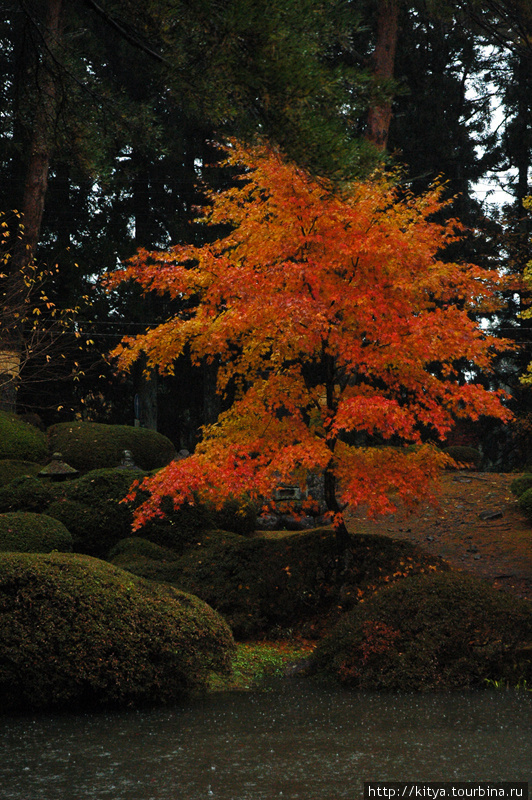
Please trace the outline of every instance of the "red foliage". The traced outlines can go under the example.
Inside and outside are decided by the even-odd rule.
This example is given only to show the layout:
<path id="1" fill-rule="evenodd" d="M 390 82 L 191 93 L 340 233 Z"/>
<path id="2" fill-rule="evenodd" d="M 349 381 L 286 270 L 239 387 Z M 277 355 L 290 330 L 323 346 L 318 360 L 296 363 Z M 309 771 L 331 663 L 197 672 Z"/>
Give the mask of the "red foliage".
<path id="1" fill-rule="evenodd" d="M 314 179 L 267 147 L 244 148 L 234 143 L 228 149 L 228 161 L 246 169 L 237 187 L 211 195 L 204 222 L 212 224 L 231 223 L 231 233 L 204 246 L 179 245 L 162 252 L 140 251 L 123 269 L 109 277 L 111 287 L 131 278 L 145 289 L 189 301 L 190 310 L 135 338 L 126 338 L 114 354 L 125 370 L 144 352 L 149 366 L 172 372 L 173 362 L 187 349 L 195 362 L 220 358 L 219 390 L 236 385 L 238 394 L 231 408 L 203 432 L 203 440 L 191 458 L 174 463 L 144 483 L 151 495 L 138 513 L 138 523 L 158 513 L 163 495 L 173 496 L 176 504 L 191 503 L 198 497 L 220 504 L 228 496 L 245 492 L 257 497 L 269 497 L 275 485 L 298 476 L 303 481 L 308 470 L 325 470 L 339 491 L 340 499 L 328 502 L 341 525 L 340 503 L 367 504 L 373 514 L 395 510 L 395 497 L 409 503 L 425 497 L 446 459 L 436 448 L 422 443 L 421 429 L 442 441 L 457 419 L 493 416 L 506 421 L 510 416 L 497 393 L 460 379 L 459 360 L 488 371 L 494 351 L 508 345 L 485 334 L 469 313 L 495 309 L 502 280 L 498 274 L 470 264 L 447 263 L 439 256 L 461 233 L 458 221 L 435 222 L 444 205 L 440 185 L 420 197 L 400 197 L 389 177 L 378 176 L 339 192 L 326 182 Z M 363 432 L 414 447 L 356 447 L 346 444 L 346 435 Z"/>

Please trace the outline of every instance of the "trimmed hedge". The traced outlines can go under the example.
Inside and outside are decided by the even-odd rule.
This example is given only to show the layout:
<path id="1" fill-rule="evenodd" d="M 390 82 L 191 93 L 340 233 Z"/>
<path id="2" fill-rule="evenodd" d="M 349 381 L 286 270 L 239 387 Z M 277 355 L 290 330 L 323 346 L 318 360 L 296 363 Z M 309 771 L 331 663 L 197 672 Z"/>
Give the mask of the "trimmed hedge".
<path id="1" fill-rule="evenodd" d="M 519 496 L 518 503 L 519 508 L 524 515 L 528 521 L 532 523 L 532 488 L 526 490 Z"/>
<path id="2" fill-rule="evenodd" d="M 515 479 L 514 479 L 510 485 L 510 489 L 513 494 L 518 498 L 526 491 L 529 489 L 532 489 L 532 474 L 525 474 L 520 477 Z"/>
<path id="3" fill-rule="evenodd" d="M 131 505 L 120 502 L 128 493 L 130 486 L 138 477 L 142 478 L 145 473 L 116 469 L 103 469 L 92 471 L 77 479 L 56 484 L 54 489 L 56 500 L 46 509 L 46 513 L 62 522 L 71 532 L 74 542 L 74 551 L 98 557 L 105 557 L 110 549 L 121 539 L 130 534 L 133 517 Z"/>
<path id="4" fill-rule="evenodd" d="M 28 512 L 12 512 L 10 513 L 0 514 L 0 552 L 41 553 L 48 553 L 54 551 L 70 552 L 72 548 L 72 536 L 66 527 L 60 522 L 47 515 Z"/>
<path id="5" fill-rule="evenodd" d="M 37 475 L 44 466 L 35 462 L 15 459 L 0 459 L 0 487 L 8 484 L 16 478 L 21 477 L 33 477 Z"/>
<path id="6" fill-rule="evenodd" d="M 482 687 L 487 680 L 507 680 L 514 683 L 532 678 L 531 654 L 526 648 L 532 641 L 532 604 L 495 590 L 479 579 L 459 574 L 442 573 L 433 575 L 407 579 L 380 591 L 350 612 L 316 648 L 312 661 L 314 671 L 333 676 L 346 685 L 364 690 L 415 691 Z"/>
<path id="7" fill-rule="evenodd" d="M 60 708 L 133 705 L 174 701 L 190 690 L 205 687 L 210 671 L 224 672 L 230 670 L 230 658 L 234 645 L 230 630 L 220 616 L 199 599 L 172 588 L 146 582 L 122 570 L 87 556 L 58 554 L 44 555 L 9 554 L 0 556 L 0 706 L 3 711 Z"/>
<path id="8" fill-rule="evenodd" d="M 122 425 L 112 425 L 89 422 L 57 423 L 48 430 L 50 452 L 61 452 L 64 461 L 81 472 L 119 466 L 123 458 L 124 449 L 131 451 L 135 464 L 142 469 L 147 471 L 163 467 L 175 457 L 175 448 L 171 441 L 166 437 L 153 430 Z"/>
<path id="9" fill-rule="evenodd" d="M 120 565 L 117 559 L 122 558 L 125 560 L 133 558 L 140 558 L 163 562 L 168 561 L 173 561 L 178 558 L 178 554 L 169 548 L 165 548 L 139 536 L 130 536 L 119 541 L 111 550 L 108 555 L 109 559 L 119 566 Z"/>
<path id="10" fill-rule="evenodd" d="M 45 511 L 50 504 L 60 496 L 62 484 L 49 482 L 37 477 L 21 477 L 15 479 L 5 486 L 0 488 L 0 513 L 14 511 L 33 511 L 38 512 Z"/>
<path id="11" fill-rule="evenodd" d="M 374 535 L 354 535 L 339 571 L 335 534 L 329 529 L 316 529 L 280 539 L 248 538 L 218 531 L 207 532 L 175 562 L 166 563 L 145 558 L 120 559 L 119 564 L 137 574 L 167 582 L 199 596 L 224 615 L 238 638 L 246 638 L 264 634 L 284 635 L 285 631 L 295 631 L 309 637 L 316 637 L 336 622 L 341 611 L 354 606 L 361 593 L 369 593 L 381 583 L 425 570 L 449 568 L 441 559 L 428 556 L 411 543 Z"/>
<path id="12" fill-rule="evenodd" d="M 448 455 L 461 466 L 465 465 L 470 468 L 478 469 L 481 463 L 482 457 L 480 452 L 476 449 L 469 446 L 456 445 L 443 448 L 443 452 Z"/>
<path id="13" fill-rule="evenodd" d="M 15 415 L 0 410 L 0 458 L 40 462 L 45 462 L 48 454 L 46 435 L 31 424 L 25 422 Z"/>

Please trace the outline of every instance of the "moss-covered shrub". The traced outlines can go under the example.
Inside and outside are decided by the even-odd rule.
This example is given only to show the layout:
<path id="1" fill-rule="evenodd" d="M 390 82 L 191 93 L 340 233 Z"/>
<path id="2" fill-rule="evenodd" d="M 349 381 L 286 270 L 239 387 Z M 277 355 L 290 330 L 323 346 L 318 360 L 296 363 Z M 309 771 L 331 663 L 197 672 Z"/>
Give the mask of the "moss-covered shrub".
<path id="1" fill-rule="evenodd" d="M 46 510 L 50 503 L 60 496 L 61 484 L 54 484 L 36 477 L 21 477 L 15 479 L 8 484 L 0 488 L 0 513 L 12 511 L 30 511 L 41 512 Z"/>
<path id="2" fill-rule="evenodd" d="M 170 440 L 153 430 L 122 425 L 111 425 L 88 422 L 57 423 L 48 430 L 50 452 L 60 452 L 67 463 L 81 472 L 85 472 L 96 469 L 120 466 L 125 449 L 131 451 L 135 464 L 142 469 L 149 471 L 164 466 L 170 462 L 175 455 L 175 448 Z"/>
<path id="3" fill-rule="evenodd" d="M 128 492 L 137 475 L 142 478 L 144 474 L 117 469 L 103 469 L 92 471 L 77 479 L 58 484 L 54 489 L 56 500 L 47 507 L 46 513 L 62 522 L 70 531 L 73 537 L 74 551 L 103 558 L 112 546 L 130 533 L 133 519 L 133 509 L 129 504 L 121 502 Z"/>
<path id="4" fill-rule="evenodd" d="M 140 471 L 134 471 L 112 468 L 103 468 L 90 471 L 81 477 L 61 484 L 61 493 L 68 499 L 91 505 L 98 505 L 104 502 L 120 503 L 128 493 L 133 483 L 144 478 L 146 473 Z"/>
<path id="5" fill-rule="evenodd" d="M 182 552 L 189 547 L 194 545 L 202 534 L 210 530 L 222 530 L 242 535 L 247 535 L 255 531 L 257 518 L 255 505 L 246 499 L 227 501 L 219 511 L 212 506 L 200 503 L 186 505 L 174 510 L 171 498 L 164 498 L 161 507 L 165 515 L 163 518 L 156 518 L 148 522 L 138 531 L 141 536 L 166 547 Z M 139 493 L 138 499 L 135 505 L 140 503 L 143 499 L 143 493 Z"/>
<path id="6" fill-rule="evenodd" d="M 108 559 L 113 561 L 114 564 L 120 566 L 119 559 L 122 558 L 125 560 L 133 558 L 140 558 L 163 562 L 170 561 L 174 561 L 178 558 L 178 554 L 169 548 L 163 547 L 139 536 L 131 536 L 120 540 L 108 553 Z"/>
<path id="7" fill-rule="evenodd" d="M 532 488 L 526 490 L 519 496 L 518 503 L 519 508 L 524 515 L 528 521 L 532 523 Z"/>
<path id="8" fill-rule="evenodd" d="M 189 548 L 176 562 L 164 563 L 146 559 L 119 562 L 136 573 L 173 584 L 201 597 L 225 616 L 237 637 L 244 638 L 270 632 L 291 629 L 308 636 L 318 635 L 337 620 L 340 608 L 350 608 L 363 592 L 369 593 L 382 582 L 432 568 L 446 568 L 441 560 L 428 557 L 410 543 L 377 536 L 352 536 L 349 549 L 338 567 L 335 535 L 329 530 L 318 529 L 280 539 L 246 538 L 234 534 L 215 531 L 203 534 L 196 546 Z"/>
<path id="9" fill-rule="evenodd" d="M 33 477 L 37 475 L 43 467 L 42 465 L 35 462 L 13 459 L 0 459 L 0 487 L 8 484 L 16 478 L 23 477 Z"/>
<path id="10" fill-rule="evenodd" d="M 525 474 L 520 477 L 515 479 L 514 479 L 510 485 L 510 489 L 513 494 L 518 498 L 526 491 L 529 489 L 532 489 L 532 474 Z"/>
<path id="11" fill-rule="evenodd" d="M 461 466 L 466 466 L 470 468 L 478 469 L 481 463 L 482 457 L 478 450 L 469 446 L 459 446 L 457 445 L 444 448 L 442 450 Z"/>
<path id="12" fill-rule="evenodd" d="M 313 657 L 314 668 L 320 672 L 334 676 L 347 685 L 366 690 L 378 689 L 408 691 L 470 688 L 484 685 L 488 679 L 517 681 L 530 678 L 532 665 L 523 648 L 532 641 L 532 605 L 495 590 L 479 579 L 451 573 L 445 573 L 408 579 L 380 591 L 350 612 L 318 646 Z"/>
<path id="13" fill-rule="evenodd" d="M 114 508 L 107 509 L 99 507 L 92 507 L 78 502 L 65 499 L 61 499 L 52 503 L 46 510 L 47 514 L 62 523 L 71 532 L 74 552 L 100 557 L 104 557 L 113 545 L 129 532 L 129 526 L 126 521 L 118 519 Z"/>
<path id="14" fill-rule="evenodd" d="M 241 535 L 247 535 L 254 532 L 257 526 L 257 506 L 247 497 L 228 499 L 222 508 L 213 512 L 214 518 L 214 523 L 213 528 L 235 533 Z"/>
<path id="15" fill-rule="evenodd" d="M 0 514 L 0 552 L 43 553 L 48 553 L 54 551 L 68 552 L 72 550 L 72 536 L 66 527 L 60 522 L 46 515 L 29 512 L 13 512 Z"/>
<path id="16" fill-rule="evenodd" d="M 108 564 L 86 556 L 57 554 L 45 555 L 8 554 L 0 557 L 0 706 L 2 710 L 131 705 L 173 701 L 188 690 L 204 686 L 209 672 L 228 670 L 233 644 L 229 628 L 216 613 L 199 599 L 169 587 L 152 584 Z"/>
<path id="17" fill-rule="evenodd" d="M 46 437 L 44 433 L 33 426 L 23 421 L 15 415 L 0 411 L 0 458 L 22 460 L 37 462 L 45 462 L 48 452 Z"/>

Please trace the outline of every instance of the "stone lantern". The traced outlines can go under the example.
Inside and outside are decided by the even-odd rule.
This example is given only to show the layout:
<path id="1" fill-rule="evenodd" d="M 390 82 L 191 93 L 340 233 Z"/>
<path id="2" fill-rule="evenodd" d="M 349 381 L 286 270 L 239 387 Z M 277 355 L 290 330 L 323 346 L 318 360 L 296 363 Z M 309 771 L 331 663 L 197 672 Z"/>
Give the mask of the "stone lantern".
<path id="1" fill-rule="evenodd" d="M 48 477 L 53 481 L 61 481 L 73 477 L 78 474 L 78 471 L 62 460 L 62 454 L 57 452 L 53 454 L 52 459 L 48 465 L 41 470 L 38 474 L 41 477 Z"/>

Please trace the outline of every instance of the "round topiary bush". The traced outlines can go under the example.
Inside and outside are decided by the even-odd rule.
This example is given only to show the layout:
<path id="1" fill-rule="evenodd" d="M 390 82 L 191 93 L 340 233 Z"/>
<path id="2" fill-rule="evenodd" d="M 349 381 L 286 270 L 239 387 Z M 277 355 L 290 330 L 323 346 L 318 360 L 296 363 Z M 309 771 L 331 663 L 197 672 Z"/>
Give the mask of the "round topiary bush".
<path id="1" fill-rule="evenodd" d="M 532 489 L 532 474 L 525 474 L 520 477 L 515 479 L 514 479 L 510 485 L 510 489 L 514 495 L 518 498 L 526 491 L 529 489 Z"/>
<path id="2" fill-rule="evenodd" d="M 532 523 L 532 488 L 526 490 L 519 496 L 518 500 L 518 504 L 519 508 L 524 515 L 528 521 Z"/>
<path id="3" fill-rule="evenodd" d="M 178 559 L 178 554 L 169 548 L 163 547 L 139 536 L 131 536 L 122 539 L 112 548 L 108 554 L 108 559 L 113 561 L 116 565 L 120 566 L 119 558 L 129 559 L 139 557 L 161 562 L 172 561 Z"/>
<path id="4" fill-rule="evenodd" d="M 43 467 L 42 465 L 35 462 L 13 459 L 0 459 L 0 487 L 8 484 L 16 478 L 23 477 L 33 477 L 37 475 Z"/>
<path id="5" fill-rule="evenodd" d="M 105 557 L 112 546 L 130 533 L 133 519 L 132 508 L 129 504 L 121 502 L 128 492 L 137 475 L 142 478 L 144 473 L 118 469 L 103 469 L 92 471 L 78 479 L 63 482 L 55 488 L 57 500 L 48 506 L 47 513 L 62 522 L 70 531 L 73 537 L 74 551 L 99 557 Z"/>
<path id="6" fill-rule="evenodd" d="M 104 557 L 112 546 L 129 532 L 129 527 L 127 519 L 117 519 L 118 515 L 112 507 L 108 510 L 97 507 L 91 507 L 87 505 L 66 499 L 62 499 L 52 503 L 46 510 L 47 514 L 62 523 L 71 532 L 74 552 L 100 557 Z"/>
<path id="7" fill-rule="evenodd" d="M 13 512 L 0 514 L 0 552 L 41 553 L 48 553 L 54 551 L 68 552 L 72 550 L 72 536 L 66 527 L 60 522 L 47 515 L 28 512 Z"/>
<path id="8" fill-rule="evenodd" d="M 46 435 L 35 427 L 19 418 L 15 415 L 0 411 L 0 458 L 22 460 L 37 462 L 44 462 L 48 454 Z"/>
<path id="9" fill-rule="evenodd" d="M 0 707 L 5 711 L 28 709 L 116 706 L 174 701 L 188 690 L 204 687 L 210 671 L 223 672 L 229 670 L 233 641 L 229 628 L 219 615 L 197 598 L 174 589 L 144 581 L 118 568 L 87 556 L 58 554 L 44 555 L 9 554 L 0 557 Z"/>
<path id="10" fill-rule="evenodd" d="M 54 484 L 37 477 L 29 477 L 16 478 L 8 484 L 0 488 L 0 513 L 12 511 L 30 511 L 41 512 L 46 510 L 50 503 L 54 501 L 60 494 L 60 484 Z"/>
<path id="11" fill-rule="evenodd" d="M 380 591 L 350 612 L 318 646 L 313 656 L 314 670 L 334 676 L 346 685 L 365 690 L 386 690 L 411 691 L 472 688 L 484 685 L 486 680 L 507 680 L 515 682 L 532 677 L 531 657 L 524 648 L 532 642 L 532 604 L 497 591 L 479 579 L 451 573 L 441 573 L 428 576 L 410 578 Z"/>
<path id="12" fill-rule="evenodd" d="M 50 452 L 61 452 L 64 461 L 82 473 L 96 469 L 120 466 L 125 449 L 131 451 L 135 464 L 142 469 L 150 471 L 164 466 L 175 457 L 175 448 L 170 440 L 153 430 L 122 425 L 111 425 L 89 422 L 58 423 L 48 429 Z"/>
<path id="13" fill-rule="evenodd" d="M 456 445 L 443 448 L 443 451 L 461 466 L 466 466 L 470 468 L 478 469 L 480 466 L 482 458 L 480 452 L 475 448 L 468 446 L 460 446 Z"/>

